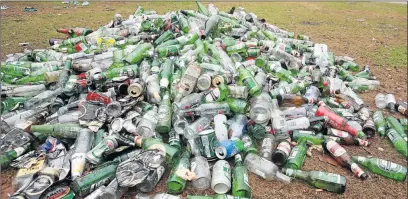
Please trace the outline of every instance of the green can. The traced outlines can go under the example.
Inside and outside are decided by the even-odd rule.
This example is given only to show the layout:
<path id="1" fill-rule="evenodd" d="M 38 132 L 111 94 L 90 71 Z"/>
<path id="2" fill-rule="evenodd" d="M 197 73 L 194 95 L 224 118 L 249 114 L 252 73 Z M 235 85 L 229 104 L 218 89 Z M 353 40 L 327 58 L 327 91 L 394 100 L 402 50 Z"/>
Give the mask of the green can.
<path id="1" fill-rule="evenodd" d="M 73 181 L 72 186 L 73 191 L 81 197 L 83 197 L 89 194 L 95 190 L 102 185 L 107 185 L 110 181 L 114 179 L 116 174 L 116 169 L 119 163 L 120 162 L 115 162 L 111 161 L 113 162 L 105 163 L 104 165 L 97 169 L 89 173 L 84 176 L 78 178 Z"/>
<path id="2" fill-rule="evenodd" d="M 249 48 L 248 50 L 247 48 L 247 53 L 248 57 L 257 57 L 261 54 L 261 50 L 258 48 Z"/>
<path id="3" fill-rule="evenodd" d="M 216 159 L 217 157 L 215 153 L 215 149 L 218 144 L 218 140 L 217 140 L 215 132 L 213 129 L 208 129 L 210 130 L 205 130 L 199 133 L 200 142 L 199 147 L 200 147 L 201 155 L 211 161 Z"/>
<path id="4" fill-rule="evenodd" d="M 233 98 L 227 98 L 226 101 L 227 102 L 229 106 L 231 111 L 237 114 L 239 113 L 241 114 L 245 114 L 247 109 L 248 109 L 248 104 L 246 100 Z"/>

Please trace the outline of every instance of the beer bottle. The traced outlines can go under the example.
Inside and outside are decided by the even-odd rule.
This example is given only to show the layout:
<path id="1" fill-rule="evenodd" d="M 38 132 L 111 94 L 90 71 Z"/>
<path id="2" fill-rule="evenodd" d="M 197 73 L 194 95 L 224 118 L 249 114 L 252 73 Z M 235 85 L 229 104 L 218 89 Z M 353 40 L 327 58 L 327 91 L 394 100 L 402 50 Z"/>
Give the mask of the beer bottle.
<path id="1" fill-rule="evenodd" d="M 376 131 L 378 132 L 381 137 L 384 137 L 386 133 L 385 134 L 386 126 L 386 121 L 384 117 L 382 112 L 380 111 L 375 111 L 373 115 L 373 120 L 376 127 Z"/>
<path id="2" fill-rule="evenodd" d="M 304 171 L 293 169 L 287 168 L 283 168 L 282 171 L 285 174 L 290 177 L 292 177 L 305 181 L 311 185 L 317 188 L 326 190 L 332 192 L 341 194 L 345 192 L 346 186 L 346 177 L 342 175 L 331 173 L 320 171 Z"/>
<path id="3" fill-rule="evenodd" d="M 184 191 L 184 190 L 186 186 L 187 180 L 178 175 L 180 174 L 178 173 L 185 173 L 182 171 L 191 169 L 190 168 L 190 154 L 188 151 L 184 151 L 177 163 L 174 166 L 170 174 L 166 183 L 167 185 L 167 192 L 173 194 L 179 194 Z"/>
<path id="4" fill-rule="evenodd" d="M 250 198 L 251 196 L 251 189 L 249 183 L 248 171 L 247 170 L 243 165 L 242 159 L 240 154 L 235 155 L 234 167 L 232 173 L 232 181 L 233 179 L 232 186 L 232 194 L 233 196 Z"/>
<path id="5" fill-rule="evenodd" d="M 301 169 L 302 166 L 306 157 L 307 146 L 305 140 L 301 140 L 292 150 L 285 164 L 285 168 L 297 169 Z"/>
<path id="6" fill-rule="evenodd" d="M 158 110 L 157 118 L 158 118 L 156 127 L 156 131 L 160 133 L 167 133 L 170 131 L 171 125 L 172 112 L 171 107 L 169 92 L 167 90 L 163 96 L 163 97 L 159 107 Z"/>
<path id="7" fill-rule="evenodd" d="M 407 117 L 408 117 L 408 110 L 406 105 L 403 105 L 403 103 L 399 102 L 395 104 L 395 109 L 402 114 Z"/>
<path id="8" fill-rule="evenodd" d="M 364 157 L 360 156 L 353 156 L 352 158 L 355 162 L 359 164 L 366 169 L 376 174 L 398 181 L 402 182 L 405 180 L 407 173 L 407 168 L 401 165 L 385 160 L 373 157 L 369 158 Z"/>
<path id="9" fill-rule="evenodd" d="M 386 133 L 387 136 L 393 145 L 396 150 L 406 158 L 408 157 L 408 154 L 407 143 L 400 135 L 395 129 L 391 128 L 389 128 Z"/>
<path id="10" fill-rule="evenodd" d="M 344 148 L 339 145 L 338 143 L 331 139 L 327 139 L 323 144 L 323 148 L 328 152 L 329 152 L 332 157 L 341 165 L 349 169 L 359 178 L 363 180 L 367 179 L 368 175 L 353 161 L 351 157 Z"/>
<path id="11" fill-rule="evenodd" d="M 391 128 L 395 130 L 405 141 L 406 142 L 408 141 L 407 134 L 405 132 L 403 127 L 398 121 L 395 117 L 391 116 L 390 116 L 386 118 L 387 123 L 389 128 Z"/>
<path id="12" fill-rule="evenodd" d="M 353 137 L 348 133 L 344 131 L 339 130 L 332 128 L 328 128 L 327 131 L 327 135 L 333 136 L 335 137 L 328 137 L 333 139 L 340 144 L 345 145 L 355 145 L 364 146 L 368 146 L 371 144 L 366 140 L 361 140 L 363 139 Z"/>
<path id="13" fill-rule="evenodd" d="M 299 130 L 294 130 L 292 134 L 292 137 L 293 141 L 301 142 L 303 140 L 314 145 L 319 145 L 323 143 L 325 139 L 322 133 L 315 134 L 313 131 Z"/>
<path id="14" fill-rule="evenodd" d="M 178 158 L 179 154 L 179 150 L 176 148 L 160 141 L 156 139 L 152 138 L 143 138 L 140 136 L 135 136 L 135 139 L 134 139 L 137 146 L 140 147 L 145 150 L 154 149 L 158 149 L 166 153 L 166 162 L 171 163 L 172 161 L 173 160 Z"/>
<path id="15" fill-rule="evenodd" d="M 276 150 L 273 152 L 272 157 L 272 162 L 276 164 L 276 165 L 280 167 L 284 165 L 291 152 L 291 146 L 289 140 L 282 140 L 277 146 Z"/>

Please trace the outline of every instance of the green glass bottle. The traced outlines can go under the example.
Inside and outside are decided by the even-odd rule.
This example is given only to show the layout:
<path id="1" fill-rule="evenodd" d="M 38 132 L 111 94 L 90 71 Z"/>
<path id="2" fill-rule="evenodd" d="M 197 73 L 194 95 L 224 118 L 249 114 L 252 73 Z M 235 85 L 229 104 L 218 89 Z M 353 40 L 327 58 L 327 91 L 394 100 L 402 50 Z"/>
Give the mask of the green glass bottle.
<path id="1" fill-rule="evenodd" d="M 171 122 L 172 114 L 171 105 L 170 96 L 168 91 L 166 91 L 162 98 L 162 100 L 158 109 L 158 111 L 157 118 L 158 118 L 156 127 L 156 131 L 160 133 L 167 133 L 170 131 L 171 127 Z"/>
<path id="2" fill-rule="evenodd" d="M 180 80 L 182 75 L 182 71 L 178 69 L 177 69 L 172 73 L 171 78 L 170 92 L 172 101 L 174 101 L 174 99 L 177 93 L 177 85 Z"/>
<path id="3" fill-rule="evenodd" d="M 53 124 L 33 125 L 31 127 L 31 132 L 37 132 L 45 136 L 51 136 L 57 138 L 68 138 L 73 139 L 77 138 L 77 132 L 79 132 L 82 128 L 79 124 L 75 124 L 65 123 L 63 124 Z"/>
<path id="4" fill-rule="evenodd" d="M 405 132 L 403 127 L 398 121 L 395 117 L 391 116 L 390 116 L 386 118 L 387 123 L 389 128 L 393 128 L 405 141 L 406 142 L 408 141 L 407 134 Z"/>
<path id="5" fill-rule="evenodd" d="M 186 45 L 190 44 L 194 44 L 197 39 L 199 39 L 199 35 L 196 33 L 189 33 L 191 34 L 187 34 L 176 38 L 175 41 L 176 39 L 179 43 L 179 44 L 183 46 Z"/>
<path id="6" fill-rule="evenodd" d="M 286 162 L 285 167 L 285 168 L 296 169 L 301 169 L 303 164 L 306 157 L 306 153 L 307 149 L 306 140 L 302 139 L 301 138 L 300 144 L 298 141 L 298 145 L 297 145 L 292 149 L 291 153 Z"/>
<path id="7" fill-rule="evenodd" d="M 375 124 L 376 128 L 376 130 L 382 138 L 383 137 L 384 137 L 386 133 L 385 134 L 386 126 L 386 121 L 384 117 L 382 112 L 381 111 L 377 111 L 375 112 L 374 112 L 373 116 L 373 120 Z"/>
<path id="8" fill-rule="evenodd" d="M 276 41 L 277 39 L 276 35 L 270 31 L 268 30 L 264 30 L 263 33 L 269 40 Z"/>
<path id="9" fill-rule="evenodd" d="M 166 57 L 179 55 L 179 53 L 181 49 L 181 45 L 175 44 L 177 45 L 173 45 L 161 47 L 156 48 L 157 54 L 158 52 L 159 57 Z"/>
<path id="10" fill-rule="evenodd" d="M 245 43 L 241 42 L 242 43 L 238 43 L 238 44 L 227 47 L 225 51 L 226 51 L 228 55 L 230 55 L 234 53 L 238 53 L 238 54 L 242 53 L 246 53 L 246 47 Z"/>
<path id="11" fill-rule="evenodd" d="M 198 12 L 203 14 L 207 16 L 209 16 L 209 12 L 207 8 L 202 4 L 198 1 L 196 1 L 197 6 L 198 8 Z"/>
<path id="12" fill-rule="evenodd" d="M 406 118 L 399 118 L 399 121 L 400 123 L 403 127 L 405 131 L 408 131 L 408 119 Z"/>
<path id="13" fill-rule="evenodd" d="M 368 158 L 360 156 L 352 156 L 352 160 L 366 169 L 374 173 L 394 180 L 402 182 L 405 180 L 407 173 L 407 168 L 401 165 L 388 161 L 382 159 L 374 158 L 375 157 Z"/>
<path id="14" fill-rule="evenodd" d="M 269 94 L 270 94 L 272 98 L 276 98 L 279 94 L 294 94 L 300 91 L 305 89 L 309 84 L 308 82 L 301 82 L 297 83 L 293 82 L 293 83 L 275 88 L 271 90 L 270 90 Z"/>
<path id="15" fill-rule="evenodd" d="M 1 103 L 1 113 L 3 114 L 15 109 L 19 107 L 23 107 L 25 102 L 29 99 L 28 98 L 22 97 L 9 97 L 7 98 L 2 100 Z"/>
<path id="16" fill-rule="evenodd" d="M 244 134 L 241 138 L 243 145 L 244 158 L 245 156 L 246 158 L 246 155 L 250 153 L 254 153 L 257 154 L 258 152 L 256 144 L 250 136 L 246 134 Z"/>
<path id="17" fill-rule="evenodd" d="M 238 84 L 240 86 L 246 86 L 248 89 L 250 95 L 253 96 L 258 95 L 261 91 L 262 87 L 258 84 L 253 75 L 246 69 L 242 67 L 238 68 L 239 77 Z"/>
<path id="18" fill-rule="evenodd" d="M 305 181 L 311 185 L 317 188 L 327 190 L 327 191 L 341 194 L 345 192 L 346 186 L 346 177 L 342 175 L 331 173 L 319 171 L 304 171 L 286 168 L 282 168 L 282 172 L 288 176 L 291 177 Z"/>
<path id="19" fill-rule="evenodd" d="M 255 139 L 260 140 L 264 138 L 266 134 L 267 133 L 265 128 L 264 126 L 260 124 L 255 123 L 251 125 L 247 125 L 247 128 L 248 134 L 252 135 Z"/>
<path id="20" fill-rule="evenodd" d="M 233 196 L 250 198 L 251 196 L 251 189 L 249 184 L 248 171 L 244 165 L 243 164 L 242 159 L 240 154 L 235 155 L 234 167 L 232 173 L 232 181 L 233 179 L 232 186 L 232 194 Z"/>
<path id="21" fill-rule="evenodd" d="M 172 30 L 167 30 L 154 41 L 154 45 L 156 46 L 168 40 L 173 39 L 174 39 L 174 34 L 170 31 Z"/>
<path id="22" fill-rule="evenodd" d="M 22 77 L 30 74 L 30 72 L 31 62 L 17 62 L 12 64 L 10 63 L 6 63 L 5 66 L 3 62 L 1 65 L 0 71 L 4 73 L 13 77 Z"/>
<path id="23" fill-rule="evenodd" d="M 122 61 L 124 57 L 124 51 L 121 49 L 113 51 L 113 61 L 112 65 L 108 68 L 110 70 L 116 68 L 121 68 L 125 66 L 125 63 Z"/>
<path id="24" fill-rule="evenodd" d="M 178 22 L 181 29 L 184 33 L 188 33 L 190 29 L 188 21 L 184 15 L 179 12 L 177 13 L 178 15 Z"/>
<path id="25" fill-rule="evenodd" d="M 44 74 L 40 74 L 42 75 L 31 76 L 27 76 L 17 80 L 16 82 L 15 80 L 15 84 L 21 85 L 26 84 L 40 84 L 45 83 L 45 81 Z"/>
<path id="26" fill-rule="evenodd" d="M 20 156 L 27 152 L 30 149 L 31 145 L 29 142 L 24 144 L 19 147 L 13 149 L 5 152 L 0 156 L 0 167 L 3 168 L 4 168 L 9 165 L 10 162 Z"/>
<path id="27" fill-rule="evenodd" d="M 233 98 L 228 97 L 225 101 L 227 102 L 229 106 L 231 111 L 237 114 L 238 113 L 245 114 L 247 110 L 249 105 L 247 101 L 246 100 Z"/>
<path id="28" fill-rule="evenodd" d="M 391 128 L 389 128 L 386 133 L 388 138 L 389 138 L 395 149 L 406 158 L 408 157 L 407 144 L 405 140 L 399 135 L 395 129 Z"/>
<path id="29" fill-rule="evenodd" d="M 292 138 L 293 140 L 298 142 L 305 141 L 314 145 L 321 145 L 324 141 L 325 140 L 323 135 L 321 133 L 317 134 L 316 135 L 313 131 L 295 130 L 294 130 L 292 134 Z"/>
<path id="30" fill-rule="evenodd" d="M 341 67 L 342 67 L 347 70 L 350 70 L 354 72 L 358 72 L 359 68 L 359 67 L 356 63 L 349 61 L 350 62 L 346 62 L 341 65 Z"/>
<path id="31" fill-rule="evenodd" d="M 137 16 L 139 16 L 143 14 L 144 12 L 144 8 L 140 6 L 138 6 L 134 14 L 132 15 Z"/>
<path id="32" fill-rule="evenodd" d="M 187 181 L 176 174 L 180 170 L 190 169 L 190 152 L 186 151 L 181 155 L 181 156 L 177 163 L 178 164 L 175 164 L 171 172 L 167 181 L 167 192 L 173 194 L 179 194 L 184 191 L 185 187 L 186 187 Z"/>
<path id="33" fill-rule="evenodd" d="M 131 64 L 139 64 L 145 57 L 148 53 L 148 52 L 153 46 L 149 43 L 144 43 L 136 46 L 135 50 L 134 50 L 126 56 L 125 55 L 124 61 L 125 61 Z"/>
<path id="34" fill-rule="evenodd" d="M 173 60 L 169 59 L 166 59 L 161 65 L 160 78 L 160 82 L 159 82 L 161 90 L 167 90 L 169 86 L 170 82 L 171 75 L 173 71 Z"/>
<path id="35" fill-rule="evenodd" d="M 140 136 L 135 136 L 135 138 L 134 139 L 137 146 L 140 147 L 145 150 L 154 149 L 158 149 L 166 153 L 166 162 L 170 164 L 174 160 L 178 158 L 180 152 L 177 148 L 173 147 L 168 144 L 164 143 L 159 140 L 152 138 L 143 138 Z"/>
<path id="36" fill-rule="evenodd" d="M 94 76 L 94 80 L 112 80 L 113 78 L 122 76 L 126 75 L 132 77 L 138 74 L 138 69 L 139 69 L 138 65 L 134 64 L 135 65 L 130 65 L 120 68 L 114 68 L 105 72 L 102 72 Z"/>

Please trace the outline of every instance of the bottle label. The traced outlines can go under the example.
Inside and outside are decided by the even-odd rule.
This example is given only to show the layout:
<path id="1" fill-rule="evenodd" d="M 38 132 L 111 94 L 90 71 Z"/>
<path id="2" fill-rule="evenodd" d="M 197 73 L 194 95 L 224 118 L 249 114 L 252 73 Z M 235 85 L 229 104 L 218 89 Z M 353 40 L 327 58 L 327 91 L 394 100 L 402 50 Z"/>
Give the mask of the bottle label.
<path id="1" fill-rule="evenodd" d="M 376 163 L 379 168 L 384 171 L 389 172 L 398 172 L 402 170 L 402 166 L 389 161 L 384 160 L 380 159 L 377 159 Z"/>
<path id="2" fill-rule="evenodd" d="M 147 150 L 152 150 L 157 149 L 161 151 L 165 154 L 166 152 L 166 147 L 165 149 L 164 145 L 160 144 L 154 144 L 150 146 Z"/>
<path id="3" fill-rule="evenodd" d="M 294 147 L 294 148 L 291 153 L 289 157 L 288 156 L 288 160 L 291 159 L 297 158 L 296 157 L 299 152 L 299 147 Z"/>
<path id="4" fill-rule="evenodd" d="M 336 183 L 340 183 L 341 181 L 341 175 L 330 173 L 323 172 L 319 172 L 318 175 L 318 179 L 320 179 L 324 181 L 327 181 Z"/>
<path id="5" fill-rule="evenodd" d="M 299 134 L 304 135 L 311 135 L 312 136 L 316 134 L 312 131 L 308 131 L 300 130 L 299 131 L 298 130 Z"/>
<path id="6" fill-rule="evenodd" d="M 261 177 L 265 179 L 266 177 L 265 173 L 257 169 L 256 170 L 255 168 L 254 173 Z"/>
<path id="7" fill-rule="evenodd" d="M 398 105 L 398 111 L 403 114 L 404 114 L 407 109 L 400 105 L 399 107 Z"/>
<path id="8" fill-rule="evenodd" d="M 249 188 L 250 186 L 248 177 L 248 173 L 246 172 L 243 173 L 244 182 Z"/>
<path id="9" fill-rule="evenodd" d="M 327 142 L 326 148 L 327 146 L 327 148 L 334 157 L 338 157 L 346 153 L 347 153 L 345 149 L 338 144 L 337 142 L 330 140 L 331 141 Z"/>
<path id="10" fill-rule="evenodd" d="M 352 163 L 351 166 L 351 171 L 357 175 L 359 178 L 363 173 L 364 175 L 364 172 L 356 163 Z"/>
<path id="11" fill-rule="evenodd" d="M 394 143 L 400 140 L 402 140 L 402 138 L 395 130 L 391 128 L 390 130 L 389 128 L 387 135 L 391 142 Z"/>
<path id="12" fill-rule="evenodd" d="M 332 135 L 339 137 L 345 138 L 350 136 L 349 135 L 347 132 L 339 130 L 332 128 L 331 129 Z"/>
<path id="13" fill-rule="evenodd" d="M 289 143 L 285 141 L 283 142 L 282 142 L 278 145 L 277 150 L 280 150 L 283 151 L 288 157 L 291 151 L 291 147 Z"/>
<path id="14" fill-rule="evenodd" d="M 24 153 L 25 149 L 24 147 L 18 147 L 13 150 L 16 152 L 16 156 L 18 157 L 22 155 Z"/>

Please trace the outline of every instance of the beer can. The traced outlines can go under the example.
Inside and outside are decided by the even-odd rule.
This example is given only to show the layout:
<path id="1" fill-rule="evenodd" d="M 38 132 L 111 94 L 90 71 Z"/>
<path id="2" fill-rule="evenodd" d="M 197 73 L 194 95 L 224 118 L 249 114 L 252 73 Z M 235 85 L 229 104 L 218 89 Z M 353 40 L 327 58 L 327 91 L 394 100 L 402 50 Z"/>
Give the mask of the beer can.
<path id="1" fill-rule="evenodd" d="M 211 76 L 209 74 L 205 73 L 206 74 L 203 74 L 198 78 L 197 83 L 197 87 L 200 91 L 204 91 L 209 89 L 211 85 Z"/>
<path id="2" fill-rule="evenodd" d="M 214 160 L 216 157 L 215 151 L 215 147 L 216 147 L 218 142 L 216 136 L 215 131 L 212 129 L 208 129 L 210 130 L 205 130 L 199 133 L 200 141 L 200 148 L 201 154 L 209 160 Z"/>
<path id="3" fill-rule="evenodd" d="M 242 152 L 244 149 L 244 143 L 238 138 L 234 137 L 229 140 L 226 140 L 218 143 L 218 145 L 215 149 L 215 155 L 216 155 L 218 159 L 226 159 L 232 157 L 240 152 Z"/>
<path id="4" fill-rule="evenodd" d="M 224 194 L 228 192 L 231 188 L 231 168 L 228 162 L 224 160 L 218 160 L 213 167 L 212 175 L 212 179 L 211 186 L 212 190 L 218 194 Z"/>

